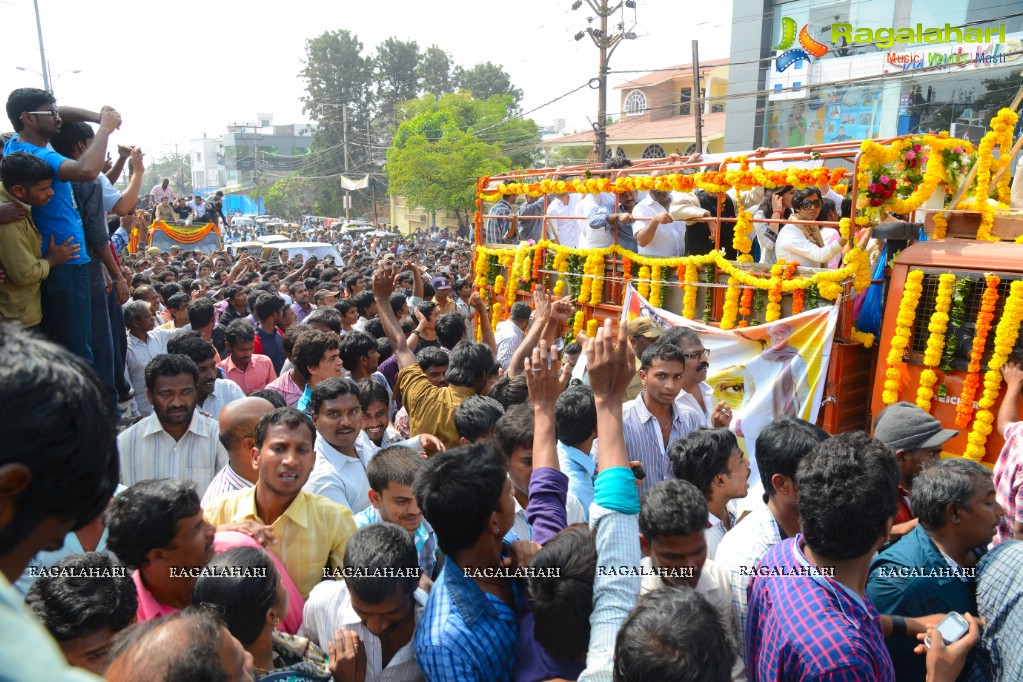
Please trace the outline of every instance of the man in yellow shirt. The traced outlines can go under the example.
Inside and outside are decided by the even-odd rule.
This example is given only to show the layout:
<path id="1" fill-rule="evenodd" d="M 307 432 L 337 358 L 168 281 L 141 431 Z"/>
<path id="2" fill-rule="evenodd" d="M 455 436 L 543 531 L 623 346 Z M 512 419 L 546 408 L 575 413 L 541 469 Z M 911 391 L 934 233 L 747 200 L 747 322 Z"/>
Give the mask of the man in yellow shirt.
<path id="1" fill-rule="evenodd" d="M 341 569 L 345 546 L 355 527 L 350 510 L 326 498 L 301 490 L 312 470 L 315 459 L 314 442 L 316 432 L 311 421 L 295 408 L 284 407 L 264 415 L 256 426 L 253 460 L 259 474 L 256 486 L 216 499 L 206 511 L 206 518 L 217 528 L 232 524 L 257 536 L 282 562 L 305 600 L 313 587 L 324 578 L 325 569 Z"/>
<path id="2" fill-rule="evenodd" d="M 0 202 L 12 202 L 24 208 L 24 217 L 17 221 L 0 225 L 0 251 L 3 255 L 3 266 L 6 272 L 6 281 L 0 281 L 0 319 L 17 321 L 24 327 L 30 328 L 40 324 L 42 317 L 40 284 L 48 276 L 51 269 L 77 257 L 81 247 L 70 238 L 60 245 L 51 237 L 46 256 L 42 256 L 42 238 L 32 219 L 31 206 L 45 206 L 53 195 L 52 185 L 53 171 L 41 158 L 25 152 L 16 152 L 4 158 L 0 173 Z"/>

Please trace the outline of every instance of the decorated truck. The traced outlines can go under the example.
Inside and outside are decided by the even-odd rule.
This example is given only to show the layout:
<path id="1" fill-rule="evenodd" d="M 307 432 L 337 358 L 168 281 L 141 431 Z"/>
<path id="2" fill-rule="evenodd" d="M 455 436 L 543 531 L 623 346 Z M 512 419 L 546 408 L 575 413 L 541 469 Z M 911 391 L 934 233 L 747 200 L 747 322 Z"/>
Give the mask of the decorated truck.
<path id="1" fill-rule="evenodd" d="M 161 253 L 169 252 L 173 246 L 178 246 L 184 251 L 197 251 L 207 254 L 223 248 L 223 239 L 219 228 L 214 222 L 196 226 L 172 225 L 158 219 L 149 225 L 136 226 L 132 228 L 128 247 L 129 253 L 137 253 L 151 247 L 158 248 Z"/>
<path id="2" fill-rule="evenodd" d="M 913 402 L 961 434 L 946 444 L 944 456 L 965 456 L 992 466 L 1003 444 L 993 422 L 1002 391 L 1001 368 L 1009 357 L 1020 355 L 1023 310 L 1023 213 L 1011 211 L 1008 166 L 1020 145 L 1013 146 L 1014 111 L 1002 109 L 979 145 L 938 133 L 829 144 L 687 160 L 676 157 L 643 162 L 643 167 L 611 171 L 595 165 L 516 172 L 478 179 L 474 237 L 474 286 L 488 302 L 493 325 L 507 318 L 515 300 L 527 300 L 538 285 L 578 303 L 566 340 L 584 331 L 591 335 L 604 318 L 652 317 L 659 325 L 685 324 L 696 328 L 710 353 L 708 378 L 717 398 L 728 402 L 737 417 L 732 426 L 750 449 L 752 426 L 765 415 L 794 414 L 819 423 L 831 433 L 870 428 L 879 411 L 900 399 Z M 577 233 L 592 229 L 570 196 L 598 195 L 595 202 L 618 206 L 624 197 L 653 190 L 677 197 L 696 191 L 716 203 L 717 210 L 699 220 L 709 225 L 714 251 L 665 259 L 624 250 L 615 234 L 608 247 L 581 249 L 561 245 L 557 232 L 575 220 Z M 847 200 L 848 218 L 808 221 L 838 231 L 844 241 L 854 244 L 835 268 L 809 268 L 782 261 L 769 266 L 754 262 L 752 237 L 754 221 L 780 230 L 783 224 L 808 224 L 795 219 L 755 215 L 766 189 L 820 187 L 825 195 Z M 513 223 L 499 201 L 522 194 L 537 197 L 543 206 L 539 239 L 511 244 L 486 243 L 486 235 L 499 233 Z"/>

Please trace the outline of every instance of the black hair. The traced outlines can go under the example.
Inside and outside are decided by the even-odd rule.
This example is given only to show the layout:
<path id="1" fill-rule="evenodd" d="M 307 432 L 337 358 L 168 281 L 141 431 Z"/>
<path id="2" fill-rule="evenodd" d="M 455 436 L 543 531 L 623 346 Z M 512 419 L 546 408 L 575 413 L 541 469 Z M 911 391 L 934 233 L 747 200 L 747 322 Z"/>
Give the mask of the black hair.
<path id="1" fill-rule="evenodd" d="M 682 326 L 674 326 L 663 332 L 654 345 L 670 344 L 681 349 L 683 343 L 689 343 L 700 342 L 700 338 L 696 331 L 688 327 Z"/>
<path id="2" fill-rule="evenodd" d="M 425 460 L 415 451 L 408 447 L 399 445 L 392 445 L 377 452 L 366 466 L 366 475 L 371 489 L 382 494 L 390 483 L 413 486 L 416 475 L 425 467 Z"/>
<path id="3" fill-rule="evenodd" d="M 289 290 L 290 294 L 294 296 L 299 289 L 308 290 L 304 283 L 305 282 L 297 281 L 293 282 L 289 285 Z"/>
<path id="4" fill-rule="evenodd" d="M 199 331 L 190 330 L 176 332 L 169 339 L 167 343 L 167 352 L 172 355 L 183 355 L 189 358 L 197 365 L 216 357 L 216 352 L 212 343 L 203 339 Z"/>
<path id="5" fill-rule="evenodd" d="M 492 435 L 497 423 L 505 413 L 504 406 L 490 396 L 469 396 L 459 405 L 454 414 L 454 421 L 458 435 L 473 443 Z"/>
<path id="6" fill-rule="evenodd" d="M 169 308 L 169 299 L 174 295 L 182 291 L 180 285 L 173 281 L 164 284 L 157 287 L 159 294 Z M 174 275 L 165 271 L 161 276 L 165 276 L 169 274 Z"/>
<path id="7" fill-rule="evenodd" d="M 507 479 L 507 464 L 494 447 L 488 444 L 457 447 L 434 455 L 417 477 L 414 486 L 417 501 L 426 519 L 434 529 L 441 551 L 448 555 L 473 546 L 484 531 L 491 514 L 500 510 L 502 497 Z"/>
<path id="8" fill-rule="evenodd" d="M 487 394 L 502 404 L 507 411 L 512 406 L 526 403 L 529 399 L 528 388 L 525 375 L 521 374 L 514 377 L 505 374 L 495 381 Z"/>
<path id="9" fill-rule="evenodd" d="M 423 282 L 423 298 L 428 300 L 433 298 L 437 294 L 435 289 L 430 282 Z"/>
<path id="10" fill-rule="evenodd" d="M 193 378 L 195 385 L 198 385 L 199 375 L 196 363 L 190 358 L 184 355 L 172 354 L 161 354 L 152 359 L 145 368 L 145 382 L 147 390 L 151 391 L 155 390 L 155 382 L 158 377 L 173 377 L 182 374 L 190 374 Z"/>
<path id="11" fill-rule="evenodd" d="M 329 378 L 316 385 L 312 390 L 312 394 L 309 406 L 311 414 L 318 414 L 323 402 L 336 399 L 344 395 L 352 395 L 358 398 L 358 391 L 355 383 L 347 379 L 333 378 Z"/>
<path id="12" fill-rule="evenodd" d="M 462 315 L 456 312 L 441 315 L 435 323 L 435 331 L 438 340 L 443 348 L 450 350 L 462 340 L 466 337 L 466 329 L 465 320 Z"/>
<path id="13" fill-rule="evenodd" d="M 280 392 L 269 388 L 265 388 L 252 392 L 248 397 L 256 397 L 265 399 L 272 404 L 275 409 L 286 407 L 287 405 L 286 401 Z"/>
<path id="14" fill-rule="evenodd" d="M 287 406 L 281 408 L 277 408 L 261 417 L 257 423 L 254 436 L 256 449 L 262 448 L 270 429 L 275 426 L 286 426 L 290 431 L 305 426 L 309 431 L 312 444 L 316 438 L 316 431 L 312 422 L 305 414 L 293 407 Z"/>
<path id="15" fill-rule="evenodd" d="M 382 364 L 384 362 L 393 355 L 393 350 L 388 339 L 384 337 L 376 338 L 377 346 L 377 350 L 379 355 L 378 362 Z"/>
<path id="16" fill-rule="evenodd" d="M 254 307 L 254 311 L 258 319 L 262 321 L 272 317 L 285 306 L 285 300 L 278 295 L 274 294 L 262 294 L 257 299 Z"/>
<path id="17" fill-rule="evenodd" d="M 361 408 L 365 412 L 371 403 L 376 402 L 381 402 L 388 406 L 390 399 L 387 390 L 378 381 L 371 379 L 363 379 L 357 383 L 357 392 Z"/>
<path id="18" fill-rule="evenodd" d="M 796 475 L 801 530 L 809 547 L 816 556 L 839 561 L 856 558 L 873 552 L 879 541 L 886 533 L 886 523 L 896 514 L 899 476 L 895 459 L 888 447 L 861 430 L 837 435 L 821 442 L 801 460 Z"/>
<path id="19" fill-rule="evenodd" d="M 794 208 L 797 208 L 803 201 L 809 197 L 814 196 L 818 199 L 822 199 L 822 193 L 816 186 L 809 186 L 794 193 L 792 204 Z"/>
<path id="20" fill-rule="evenodd" d="M 47 163 L 33 154 L 25 152 L 16 152 L 3 158 L 0 168 L 0 180 L 7 189 L 18 186 L 28 189 L 42 182 L 53 179 L 54 175 L 53 171 Z"/>
<path id="21" fill-rule="evenodd" d="M 578 355 L 582 352 L 582 348 L 578 342 L 572 341 L 564 346 L 562 350 L 562 354 L 566 356 L 573 355 Z"/>
<path id="22" fill-rule="evenodd" d="M 293 324 L 285 331 L 282 340 L 282 346 L 286 357 L 294 362 L 293 358 L 294 348 L 295 344 L 300 336 L 309 332 L 318 331 L 305 325 Z"/>
<path id="23" fill-rule="evenodd" d="M 232 346 L 239 342 L 247 343 L 248 342 L 254 342 L 255 336 L 255 332 L 251 324 L 244 319 L 236 319 L 230 323 L 225 331 L 225 338 L 227 343 Z"/>
<path id="24" fill-rule="evenodd" d="M 509 460 L 516 449 L 525 448 L 532 450 L 534 430 L 534 413 L 531 405 L 525 404 L 518 404 L 508 407 L 496 424 L 495 437 L 500 453 Z"/>
<path id="25" fill-rule="evenodd" d="M 641 533 L 649 540 L 667 536 L 687 536 L 706 529 L 708 518 L 708 510 L 706 498 L 697 487 L 687 481 L 674 479 L 663 481 L 644 491 L 641 498 L 641 509 L 638 520 Z"/>
<path id="26" fill-rule="evenodd" d="M 40 106 L 55 105 L 56 100 L 52 92 L 35 88 L 19 88 L 11 91 L 6 104 L 6 112 L 15 132 L 23 131 L 24 126 L 21 120 L 21 114 L 38 110 Z"/>
<path id="27" fill-rule="evenodd" d="M 355 307 L 355 305 L 351 300 L 345 299 L 336 302 L 333 304 L 333 308 L 342 315 L 346 314 L 349 310 Z"/>
<path id="28" fill-rule="evenodd" d="M 209 298 L 202 297 L 192 301 L 188 306 L 188 312 L 189 322 L 193 330 L 203 329 L 215 319 L 215 307 L 213 303 Z"/>
<path id="29" fill-rule="evenodd" d="M 729 472 L 729 458 L 739 449 L 735 435 L 726 429 L 697 429 L 686 436 L 672 442 L 667 449 L 675 478 L 688 481 L 697 487 L 706 497 L 710 498 L 713 483 L 716 477 Z"/>
<path id="30" fill-rule="evenodd" d="M 314 310 L 304 319 L 303 323 L 307 325 L 319 324 L 328 328 L 335 334 L 340 334 L 342 327 L 341 315 L 334 308 L 328 307 L 319 307 Z"/>
<path id="31" fill-rule="evenodd" d="M 372 351 L 376 349 L 376 342 L 374 338 L 367 333 L 359 331 L 354 331 L 341 338 L 339 346 L 339 355 L 345 369 L 351 372 L 358 368 L 360 360 Z"/>
<path id="32" fill-rule="evenodd" d="M 404 293 L 398 292 L 393 292 L 388 299 L 392 310 L 397 317 L 403 310 L 407 304 L 407 297 Z"/>
<path id="33" fill-rule="evenodd" d="M 210 573 L 197 578 L 193 588 L 192 602 L 196 606 L 207 608 L 213 607 L 221 616 L 228 630 L 246 649 L 256 642 L 266 623 L 266 613 L 277 604 L 279 577 L 274 563 L 265 549 L 253 547 L 238 547 L 224 552 L 212 558 L 206 566 Z"/>
<path id="34" fill-rule="evenodd" d="M 529 304 L 522 301 L 517 301 L 511 306 L 510 313 L 510 319 L 515 321 L 528 320 L 532 314 L 532 309 Z"/>
<path id="35" fill-rule="evenodd" d="M 647 682 L 651 680 L 670 680 L 674 682 L 729 682 L 736 654 L 732 639 L 716 610 L 704 597 L 690 588 L 679 586 L 654 590 L 641 596 L 636 606 L 624 622 L 616 637 L 613 676 L 614 682 Z"/>
<path id="36" fill-rule="evenodd" d="M 339 270 L 335 268 L 327 268 L 322 270 L 319 278 L 321 281 L 328 282 L 335 277 L 340 277 L 341 274 Z"/>
<path id="37" fill-rule="evenodd" d="M 438 304 L 433 301 L 428 300 L 424 300 L 416 306 L 417 309 L 424 319 L 428 320 L 436 308 Z"/>
<path id="38" fill-rule="evenodd" d="M 364 331 L 375 339 L 386 338 L 382 322 L 377 316 L 369 320 L 364 326 Z"/>
<path id="39" fill-rule="evenodd" d="M 914 478 L 911 494 L 911 503 L 913 512 L 923 526 L 929 530 L 940 528 L 946 524 L 945 515 L 948 505 L 955 504 L 961 509 L 970 510 L 978 481 L 991 482 L 992 472 L 978 462 L 960 458 L 939 460 L 925 468 Z"/>
<path id="40" fill-rule="evenodd" d="M 772 218 L 774 210 L 772 200 L 774 195 L 782 195 L 795 189 L 793 185 L 785 185 L 772 189 L 766 189 L 764 195 L 764 199 L 754 212 L 762 212 L 766 218 Z M 783 218 L 792 212 L 789 209 L 783 209 Z M 772 229 L 777 227 L 775 224 Z"/>
<path id="41" fill-rule="evenodd" d="M 118 574 L 124 568 L 107 552 L 87 552 L 66 557 L 54 565 L 51 572 L 40 575 L 33 583 L 25 599 L 26 603 L 56 641 L 62 642 L 86 636 L 107 628 L 116 633 L 128 626 L 136 614 L 138 603 L 134 582 L 130 577 Z M 104 579 L 97 580 L 93 575 L 103 575 Z"/>
<path id="42" fill-rule="evenodd" d="M 349 538 L 343 558 L 343 567 L 352 573 L 344 581 L 353 595 L 370 604 L 379 604 L 400 591 L 410 598 L 418 587 L 420 566 L 415 544 L 408 531 L 395 523 L 381 522 L 362 527 Z M 387 577 L 379 577 L 392 571 L 397 573 Z"/>
<path id="43" fill-rule="evenodd" d="M 824 198 L 822 201 L 822 205 L 817 217 L 817 221 L 828 221 L 828 214 L 833 211 L 837 213 L 837 209 L 833 200 L 829 198 Z"/>
<path id="44" fill-rule="evenodd" d="M 526 580 L 527 598 L 535 618 L 534 637 L 553 659 L 574 660 L 584 657 L 588 648 L 593 598 L 593 586 L 598 560 L 596 545 L 592 534 L 586 526 L 579 524 L 564 529 L 548 541 L 533 558 L 529 565 L 536 572 Z"/>
<path id="45" fill-rule="evenodd" d="M 597 422 L 594 396 L 592 390 L 585 386 L 573 386 L 565 390 L 557 399 L 555 413 L 555 420 L 557 439 L 566 445 L 575 447 L 593 437 Z"/>
<path id="46" fill-rule="evenodd" d="M 770 478 L 777 473 L 794 481 L 799 463 L 818 443 L 830 437 L 824 430 L 809 422 L 793 417 L 777 417 L 762 429 L 756 438 L 755 447 L 756 458 L 764 490 L 765 500 L 776 492 Z"/>
<path id="47" fill-rule="evenodd" d="M 456 345 L 452 350 L 450 357 L 449 368 L 445 376 L 450 385 L 474 388 L 488 376 L 494 366 L 494 356 L 492 350 L 485 344 L 464 340 Z"/>
<path id="48" fill-rule="evenodd" d="M 113 499 L 106 514 L 106 522 L 108 535 L 107 546 L 125 566 L 139 568 L 147 564 L 146 555 L 150 550 L 170 547 L 177 532 L 177 525 L 180 520 L 194 516 L 202 511 L 194 482 L 177 479 L 164 478 L 143 480 L 126 489 Z"/>
<path id="49" fill-rule="evenodd" d="M 356 274 L 350 276 L 345 280 L 345 284 L 346 288 L 350 291 L 356 287 L 362 279 L 361 275 Z"/>
<path id="50" fill-rule="evenodd" d="M 311 376 L 308 368 L 319 364 L 328 350 L 338 350 L 341 342 L 335 334 L 323 332 L 315 329 L 306 328 L 301 330 L 294 338 L 294 344 L 291 355 L 292 361 L 297 372 L 308 382 Z M 293 331 L 289 328 L 289 334 Z"/>
<path id="51" fill-rule="evenodd" d="M 306 277 L 303 281 L 306 287 L 310 292 L 314 292 L 317 288 L 321 281 L 316 277 Z"/>
<path id="52" fill-rule="evenodd" d="M 95 137 L 95 133 L 90 125 L 84 122 L 63 122 L 58 133 L 49 140 L 53 150 L 65 157 L 72 158 L 75 146 L 81 142 L 87 142 Z"/>
<path id="53" fill-rule="evenodd" d="M 450 356 L 439 348 L 432 346 L 421 349 L 416 355 L 417 363 L 424 372 L 433 367 L 449 366 L 450 362 Z"/>
<path id="54" fill-rule="evenodd" d="M 166 670 L 151 671 L 163 682 L 229 682 L 221 661 L 220 644 L 223 622 L 212 610 L 195 607 L 188 607 L 180 611 L 132 625 L 117 635 L 112 642 L 110 660 L 132 654 L 131 663 L 141 663 L 141 656 L 136 651 L 152 654 L 145 649 L 163 648 L 165 645 L 159 631 L 164 628 L 174 628 L 188 634 L 189 638 L 186 644 L 172 656 L 166 656 Z"/>
<path id="55" fill-rule="evenodd" d="M 364 290 L 356 294 L 351 300 L 358 310 L 361 317 L 368 318 L 367 311 L 374 305 L 375 301 L 372 291 Z"/>
<path id="56" fill-rule="evenodd" d="M 672 343 L 654 343 L 643 352 L 641 358 L 641 370 L 648 371 L 655 360 L 669 362 L 680 362 L 684 367 L 685 361 L 685 357 L 680 347 Z"/>
<path id="57" fill-rule="evenodd" d="M 30 469 L 31 477 L 25 490 L 17 496 L 13 515 L 0 528 L 0 554 L 10 552 L 46 519 L 52 517 L 73 521 L 74 530 L 95 519 L 105 508 L 119 480 L 119 463 L 116 444 L 115 418 L 110 409 L 106 391 L 95 373 L 86 363 L 63 348 L 9 324 L 0 327 L 0 430 L 8 440 L 0 451 L 0 466 L 19 464 Z"/>
<path id="58" fill-rule="evenodd" d="M 458 278 L 455 282 L 453 286 L 453 291 L 458 291 L 462 289 L 467 286 L 472 286 L 472 282 L 470 280 Z"/>

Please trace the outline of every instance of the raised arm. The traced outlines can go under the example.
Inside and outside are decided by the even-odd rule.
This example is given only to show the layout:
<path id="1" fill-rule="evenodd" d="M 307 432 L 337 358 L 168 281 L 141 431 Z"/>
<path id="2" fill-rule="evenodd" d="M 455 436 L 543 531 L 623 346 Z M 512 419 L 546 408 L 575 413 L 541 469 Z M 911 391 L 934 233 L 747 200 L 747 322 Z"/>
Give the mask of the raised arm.
<path id="1" fill-rule="evenodd" d="M 486 304 L 478 292 L 473 292 L 469 301 L 469 305 L 477 311 L 477 319 L 476 323 L 480 329 L 482 342 L 489 346 L 496 357 L 497 353 L 497 344 Z"/>
<path id="2" fill-rule="evenodd" d="M 525 358 L 530 356 L 542 336 L 550 315 L 550 298 L 541 285 L 537 285 L 533 293 L 533 301 L 534 317 L 532 326 L 525 336 L 522 342 L 514 352 L 508 366 L 507 374 L 512 377 L 516 376 L 521 373 Z"/>
<path id="3" fill-rule="evenodd" d="M 627 341 L 627 329 L 621 324 L 616 345 L 614 338 L 611 318 L 606 318 L 603 327 L 597 330 L 596 338 L 588 340 L 586 344 L 587 364 L 590 386 L 594 394 L 598 425 L 598 438 L 600 445 L 598 453 L 598 470 L 603 471 L 617 467 L 630 468 L 630 463 L 626 450 L 622 427 L 623 422 L 621 396 L 631 381 L 635 365 L 635 355 Z"/>
<path id="4" fill-rule="evenodd" d="M 385 333 L 397 359 L 399 370 L 416 363 L 415 355 L 410 351 L 399 323 L 389 302 L 389 298 L 394 289 L 394 280 L 395 274 L 392 267 L 387 266 L 386 261 L 381 263 L 373 277 L 373 291 L 378 310 L 378 314 Z"/>
<path id="5" fill-rule="evenodd" d="M 113 109 L 105 106 L 100 117 L 100 124 L 92 142 L 81 156 L 76 160 L 69 159 L 61 164 L 58 172 L 60 180 L 85 182 L 96 179 L 105 164 L 107 147 L 109 135 L 121 125 L 121 116 Z"/>
<path id="6" fill-rule="evenodd" d="M 105 174 L 111 184 L 116 183 L 123 171 L 125 165 L 130 155 L 131 148 L 123 145 L 118 145 L 118 157 L 109 170 Z"/>
<path id="7" fill-rule="evenodd" d="M 135 209 L 145 171 L 142 150 L 136 147 L 129 150 L 130 161 L 132 173 L 127 186 L 121 197 L 112 208 L 112 212 L 119 217 L 127 216 Z M 117 172 L 117 178 L 120 174 L 117 163 L 114 168 Z M 120 157 L 118 163 L 123 165 L 124 157 Z M 119 145 L 119 154 L 121 148 Z"/>
<path id="8" fill-rule="evenodd" d="M 529 501 L 527 509 L 527 517 L 534 530 L 534 541 L 541 545 L 567 526 L 566 500 L 568 492 L 568 478 L 559 469 L 556 441 L 555 408 L 561 389 L 559 380 L 560 364 L 556 353 L 550 354 L 548 344 L 543 339 L 532 352 L 531 357 L 525 359 L 525 374 L 530 397 L 534 411 L 533 468 L 529 488 Z"/>

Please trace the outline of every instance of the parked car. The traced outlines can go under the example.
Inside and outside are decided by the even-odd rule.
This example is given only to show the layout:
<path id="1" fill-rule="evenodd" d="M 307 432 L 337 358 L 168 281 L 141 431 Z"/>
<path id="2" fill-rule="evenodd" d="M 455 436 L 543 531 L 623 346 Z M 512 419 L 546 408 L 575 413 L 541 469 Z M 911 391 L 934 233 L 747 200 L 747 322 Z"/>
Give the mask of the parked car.
<path id="1" fill-rule="evenodd" d="M 290 240 L 287 236 L 279 234 L 269 234 L 256 237 L 257 241 L 266 244 L 281 242 L 286 242 Z"/>
<path id="2" fill-rule="evenodd" d="M 252 255 L 258 255 L 265 244 L 259 241 L 234 242 L 227 247 L 233 256 L 237 258 L 240 252 L 244 251 Z"/>
<path id="3" fill-rule="evenodd" d="M 264 244 L 260 256 L 261 260 L 268 260 L 277 257 L 282 250 L 287 251 L 289 256 L 300 254 L 305 261 L 312 256 L 316 256 L 318 260 L 323 260 L 328 256 L 333 257 L 336 263 L 342 263 L 342 259 L 336 248 L 332 244 L 321 242 L 302 242 L 277 241 L 268 244 Z"/>

